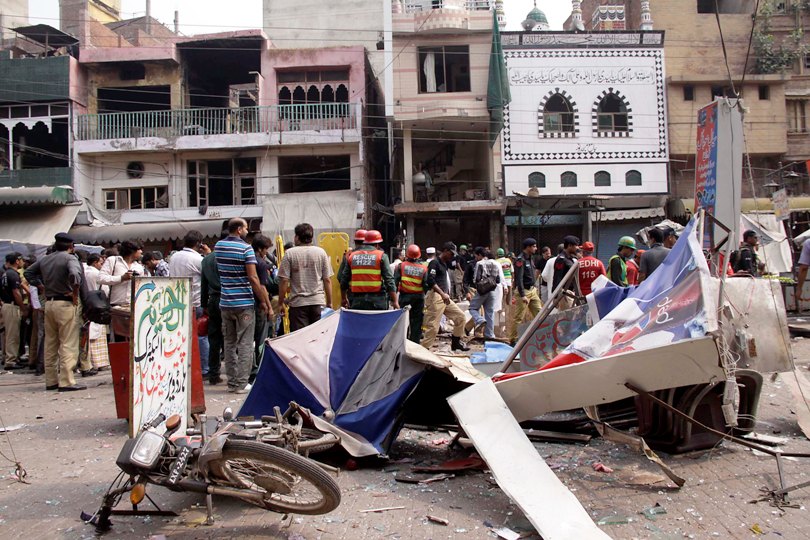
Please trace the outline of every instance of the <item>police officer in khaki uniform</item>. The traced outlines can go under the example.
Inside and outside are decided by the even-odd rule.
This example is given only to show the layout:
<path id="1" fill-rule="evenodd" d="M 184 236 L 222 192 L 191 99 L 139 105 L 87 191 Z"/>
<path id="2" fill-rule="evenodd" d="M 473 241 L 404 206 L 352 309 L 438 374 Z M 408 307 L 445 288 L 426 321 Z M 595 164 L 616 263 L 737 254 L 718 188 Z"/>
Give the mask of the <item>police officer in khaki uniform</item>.
<path id="1" fill-rule="evenodd" d="M 468 347 L 461 343 L 461 339 L 464 335 L 464 329 L 466 318 L 463 312 L 452 300 L 450 295 L 452 278 L 449 266 L 457 255 L 455 244 L 447 241 L 438 257 L 430 262 L 428 267 L 427 282 L 428 292 L 425 301 L 425 319 L 424 323 L 425 333 L 420 345 L 429 349 L 433 344 L 439 329 L 442 315 L 446 315 L 453 323 L 453 333 L 451 350 L 469 351 Z"/>
<path id="2" fill-rule="evenodd" d="M 512 323 L 509 332 L 509 340 L 512 345 L 516 344 L 518 328 L 523 321 L 527 308 L 534 318 L 540 310 L 542 305 L 537 289 L 534 285 L 534 266 L 531 259 L 537 250 L 537 241 L 533 238 L 527 238 L 522 242 L 523 250 L 514 263 L 514 289 L 517 293 Z"/>
<path id="3" fill-rule="evenodd" d="M 347 264 L 342 270 L 338 277 L 342 292 L 344 305 L 348 304 L 351 309 L 368 310 L 388 310 L 388 298 L 395 309 L 400 309 L 396 293 L 396 289 L 387 254 L 377 248 L 383 239 L 379 231 L 371 230 L 365 232 L 365 243 L 358 249 L 349 254 L 347 258 Z"/>
<path id="4" fill-rule="evenodd" d="M 425 292 L 427 288 L 427 282 L 426 278 L 428 265 L 420 260 L 421 251 L 418 245 L 409 245 L 406 251 L 406 260 L 399 264 L 394 273 L 394 279 L 399 291 L 399 302 L 401 307 L 410 306 L 409 318 L 410 324 L 409 339 L 418 344 L 421 339 L 425 300 Z"/>

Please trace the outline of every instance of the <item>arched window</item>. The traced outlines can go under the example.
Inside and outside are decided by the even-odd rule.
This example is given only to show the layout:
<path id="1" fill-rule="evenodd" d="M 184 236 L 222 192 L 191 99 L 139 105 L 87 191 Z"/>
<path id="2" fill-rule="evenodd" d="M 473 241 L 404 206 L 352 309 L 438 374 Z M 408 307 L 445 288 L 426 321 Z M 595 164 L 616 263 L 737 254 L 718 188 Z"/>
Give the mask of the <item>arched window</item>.
<path id="1" fill-rule="evenodd" d="M 321 101 L 320 91 L 318 87 L 314 85 L 310 85 L 310 86 L 307 92 L 307 103 L 311 104 L 315 104 Z"/>
<path id="2" fill-rule="evenodd" d="M 529 182 L 529 187 L 544 188 L 546 187 L 546 178 L 544 174 L 540 172 L 534 172 L 529 174 L 528 178 Z"/>
<path id="3" fill-rule="evenodd" d="M 626 173 L 626 186 L 642 186 L 642 176 L 640 172 L 636 170 L 631 170 Z"/>
<path id="4" fill-rule="evenodd" d="M 610 92 L 603 97 L 599 102 L 597 109 L 597 130 L 600 132 L 628 132 L 629 127 L 628 116 L 628 108 L 624 101 L 614 93 Z"/>
<path id="5" fill-rule="evenodd" d="M 568 188 L 577 187 L 577 176 L 575 172 L 567 171 L 561 174 L 561 187 Z"/>
<path id="6" fill-rule="evenodd" d="M 335 103 L 335 93 L 333 87 L 328 84 L 323 87 L 321 94 L 321 102 L 326 103 Z"/>
<path id="7" fill-rule="evenodd" d="M 611 177 L 609 173 L 605 171 L 597 171 L 594 176 L 594 185 L 597 187 L 609 187 L 611 184 Z"/>
<path id="8" fill-rule="evenodd" d="M 566 132 L 574 133 L 574 110 L 572 104 L 567 98 L 557 93 L 547 100 L 543 109 L 543 124 L 545 133 Z"/>
<path id="9" fill-rule="evenodd" d="M 336 101 L 342 103 L 349 103 L 349 94 L 347 86 L 343 84 L 340 84 L 337 89 L 336 94 Z"/>
<path id="10" fill-rule="evenodd" d="M 306 94 L 304 88 L 301 86 L 297 86 L 293 92 L 293 104 L 306 104 Z"/>
<path id="11" fill-rule="evenodd" d="M 283 86 L 279 91 L 278 99 L 280 105 L 288 105 L 292 103 L 292 94 L 287 86 Z"/>

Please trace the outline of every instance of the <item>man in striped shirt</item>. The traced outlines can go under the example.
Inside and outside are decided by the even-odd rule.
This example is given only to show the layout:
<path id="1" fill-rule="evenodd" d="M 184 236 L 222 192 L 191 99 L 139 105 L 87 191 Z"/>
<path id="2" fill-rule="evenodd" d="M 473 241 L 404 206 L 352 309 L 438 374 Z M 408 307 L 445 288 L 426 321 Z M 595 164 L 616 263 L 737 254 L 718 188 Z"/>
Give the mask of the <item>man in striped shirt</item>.
<path id="1" fill-rule="evenodd" d="M 242 239 L 249 233 L 246 221 L 240 218 L 232 218 L 228 224 L 228 236 L 216 244 L 214 251 L 221 284 L 220 308 L 224 341 L 224 358 L 229 392 L 240 394 L 248 393 L 246 388 L 253 360 L 253 340 L 255 324 L 254 309 L 254 293 L 259 304 L 259 310 L 272 317 L 273 312 L 266 289 L 261 285 L 257 272 L 257 261 L 252 247 Z"/>

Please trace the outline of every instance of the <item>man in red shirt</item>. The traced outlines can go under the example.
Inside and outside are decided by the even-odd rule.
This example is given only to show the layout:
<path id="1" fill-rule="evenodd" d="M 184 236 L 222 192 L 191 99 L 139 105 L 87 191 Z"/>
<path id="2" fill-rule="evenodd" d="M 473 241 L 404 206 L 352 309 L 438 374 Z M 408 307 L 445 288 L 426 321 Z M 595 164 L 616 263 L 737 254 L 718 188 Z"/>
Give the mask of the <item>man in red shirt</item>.
<path id="1" fill-rule="evenodd" d="M 595 250 L 595 246 L 592 242 L 588 241 L 582 244 L 581 248 L 584 255 L 579 261 L 579 284 L 581 293 L 584 297 L 592 292 L 592 283 L 598 276 L 606 274 L 606 270 L 602 262 L 593 256 Z"/>
<path id="2" fill-rule="evenodd" d="M 634 258 L 629 258 L 625 261 L 626 263 L 627 273 L 627 277 L 628 285 L 639 285 L 639 266 Z"/>

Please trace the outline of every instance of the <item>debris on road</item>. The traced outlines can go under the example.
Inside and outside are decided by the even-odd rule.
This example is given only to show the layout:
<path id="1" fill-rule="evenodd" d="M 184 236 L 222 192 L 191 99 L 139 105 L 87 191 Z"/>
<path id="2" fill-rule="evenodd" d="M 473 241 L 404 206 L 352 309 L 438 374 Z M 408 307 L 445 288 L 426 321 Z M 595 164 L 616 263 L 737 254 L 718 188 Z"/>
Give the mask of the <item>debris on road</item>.
<path id="1" fill-rule="evenodd" d="M 386 507 L 371 509 L 359 510 L 360 513 L 380 513 L 388 511 L 401 510 L 405 509 L 405 506 L 395 506 L 391 507 Z"/>
<path id="2" fill-rule="evenodd" d="M 645 516 L 648 520 L 653 521 L 657 520 L 656 516 L 663 515 L 667 513 L 666 509 L 658 503 L 653 506 L 642 510 L 641 514 Z"/>
<path id="3" fill-rule="evenodd" d="M 418 484 L 428 484 L 445 480 L 454 478 L 455 474 L 447 474 L 444 473 L 426 477 L 418 477 L 410 475 L 395 475 L 395 481 L 403 483 Z"/>
<path id="4" fill-rule="evenodd" d="M 612 473 L 615 471 L 613 469 L 607 466 L 600 462 L 596 462 L 592 464 L 592 467 L 595 472 Z"/>
<path id="5" fill-rule="evenodd" d="M 448 519 L 432 515 L 427 515 L 426 517 L 430 522 L 435 523 L 446 526 L 450 524 Z"/>
<path id="6" fill-rule="evenodd" d="M 491 530 L 497 535 L 498 538 L 505 540 L 517 540 L 521 538 L 521 534 L 514 531 L 505 527 L 500 528 Z"/>
<path id="7" fill-rule="evenodd" d="M 469 470 L 485 470 L 487 467 L 486 462 L 477 455 L 472 455 L 472 457 L 450 460 L 434 466 L 415 466 L 410 469 L 415 472 L 453 472 Z"/>

